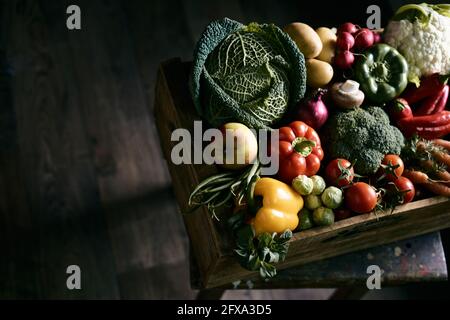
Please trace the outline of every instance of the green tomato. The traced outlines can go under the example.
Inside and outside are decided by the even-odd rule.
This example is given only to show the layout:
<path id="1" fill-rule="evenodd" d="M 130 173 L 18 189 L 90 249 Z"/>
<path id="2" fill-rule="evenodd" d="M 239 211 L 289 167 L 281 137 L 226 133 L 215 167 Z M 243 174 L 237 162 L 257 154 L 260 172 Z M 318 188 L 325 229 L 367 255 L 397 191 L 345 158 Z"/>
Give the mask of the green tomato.
<path id="1" fill-rule="evenodd" d="M 313 220 L 316 225 L 321 226 L 328 226 L 333 224 L 334 222 L 335 217 L 334 216 L 334 212 L 330 209 L 325 207 L 322 207 L 315 209 L 313 213 Z"/>
<path id="2" fill-rule="evenodd" d="M 311 193 L 313 189 L 313 180 L 305 175 L 300 175 L 298 176 L 292 180 L 292 186 L 295 191 L 301 195 L 304 196 L 311 194 Z"/>
<path id="3" fill-rule="evenodd" d="M 313 210 L 322 206 L 322 203 L 320 197 L 316 195 L 311 194 L 311 195 L 306 196 L 305 201 L 305 207 L 310 210 Z"/>
<path id="4" fill-rule="evenodd" d="M 315 175 L 311 177 L 311 179 L 313 182 L 313 189 L 311 193 L 314 195 L 318 195 L 322 194 L 322 193 L 326 187 L 326 185 L 325 181 L 321 176 Z"/>
<path id="5" fill-rule="evenodd" d="M 298 213 L 299 217 L 299 222 L 298 229 L 301 230 L 305 230 L 309 229 L 313 227 L 313 223 L 312 212 L 309 210 L 305 208 L 304 208 Z"/>
<path id="6" fill-rule="evenodd" d="M 321 196 L 322 201 L 325 206 L 331 209 L 335 209 L 339 207 L 343 202 L 343 194 L 342 190 L 336 187 L 332 186 L 325 189 Z"/>

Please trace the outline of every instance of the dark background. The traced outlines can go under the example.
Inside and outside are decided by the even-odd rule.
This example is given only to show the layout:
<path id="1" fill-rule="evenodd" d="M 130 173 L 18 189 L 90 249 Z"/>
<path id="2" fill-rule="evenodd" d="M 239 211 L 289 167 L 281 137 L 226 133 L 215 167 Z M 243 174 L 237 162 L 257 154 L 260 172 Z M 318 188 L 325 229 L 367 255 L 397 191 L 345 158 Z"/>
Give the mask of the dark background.
<path id="1" fill-rule="evenodd" d="M 188 242 L 183 223 L 172 194 L 170 180 L 160 149 L 152 114 L 156 69 L 161 61 L 174 57 L 190 60 L 195 43 L 203 29 L 211 20 L 227 16 L 243 22 L 273 22 L 281 26 L 293 21 L 301 21 L 315 26 L 335 26 L 348 20 L 364 25 L 367 17 L 365 10 L 369 4 L 379 4 L 382 9 L 383 26 L 402 1 L 278 1 L 180 0 L 146 1 L 95 0 L 89 1 L 48 1 L 1 0 L 0 5 L 0 56 L 2 63 L 0 82 L 0 298 L 12 299 L 17 298 L 193 298 L 195 294 L 189 286 Z M 331 290 L 314 291 L 230 292 L 230 298 L 327 298 Z M 66 290 L 66 267 L 72 264 L 80 265 L 82 272 L 82 291 Z M 66 28 L 66 7 L 71 4 L 79 4 L 82 14 L 82 30 L 70 31 Z"/>

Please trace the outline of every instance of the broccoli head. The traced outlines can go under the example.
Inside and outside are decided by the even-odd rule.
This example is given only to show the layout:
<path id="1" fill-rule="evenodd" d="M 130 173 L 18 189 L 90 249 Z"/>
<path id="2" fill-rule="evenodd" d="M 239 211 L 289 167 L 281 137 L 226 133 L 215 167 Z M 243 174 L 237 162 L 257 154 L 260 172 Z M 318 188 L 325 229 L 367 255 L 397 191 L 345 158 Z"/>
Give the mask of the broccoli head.
<path id="1" fill-rule="evenodd" d="M 385 154 L 400 154 L 401 150 L 404 145 L 404 138 L 401 132 L 395 127 L 390 125 L 389 118 L 387 114 L 379 107 L 369 107 L 366 109 L 358 108 L 353 110 L 337 113 L 331 116 L 324 129 L 323 140 L 324 138 L 327 154 L 330 158 L 344 158 L 352 162 L 356 162 L 355 167 L 356 172 L 360 174 L 366 175 L 374 173 L 378 170 Z"/>

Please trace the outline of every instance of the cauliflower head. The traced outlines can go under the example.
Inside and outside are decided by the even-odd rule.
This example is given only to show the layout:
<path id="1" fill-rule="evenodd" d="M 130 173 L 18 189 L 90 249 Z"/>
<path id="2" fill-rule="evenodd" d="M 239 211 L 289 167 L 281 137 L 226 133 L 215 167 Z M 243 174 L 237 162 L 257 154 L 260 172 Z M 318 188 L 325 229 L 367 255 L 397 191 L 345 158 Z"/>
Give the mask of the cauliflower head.
<path id="1" fill-rule="evenodd" d="M 398 20 L 394 17 L 387 26 L 384 33 L 384 39 L 386 43 L 395 48 L 404 56 L 409 65 L 409 69 L 408 80 L 417 84 L 422 76 L 427 76 L 434 73 L 445 74 L 450 74 L 450 17 L 439 13 L 434 8 L 438 8 L 437 6 L 423 4 L 419 5 L 408 5 L 417 7 L 418 16 L 403 16 L 405 19 Z"/>

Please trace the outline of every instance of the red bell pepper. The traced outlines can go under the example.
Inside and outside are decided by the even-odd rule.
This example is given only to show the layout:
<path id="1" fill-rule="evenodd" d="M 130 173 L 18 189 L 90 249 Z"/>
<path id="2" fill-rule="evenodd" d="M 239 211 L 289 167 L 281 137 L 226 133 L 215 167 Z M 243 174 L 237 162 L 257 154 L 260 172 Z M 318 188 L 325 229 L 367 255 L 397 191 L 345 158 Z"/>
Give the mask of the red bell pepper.
<path id="1" fill-rule="evenodd" d="M 279 179 L 286 183 L 291 184 L 292 180 L 299 175 L 304 175 L 311 176 L 316 174 L 319 170 L 324 155 L 320 139 L 315 130 L 303 122 L 301 121 L 294 121 L 287 126 L 279 129 L 279 168 L 278 175 Z"/>

